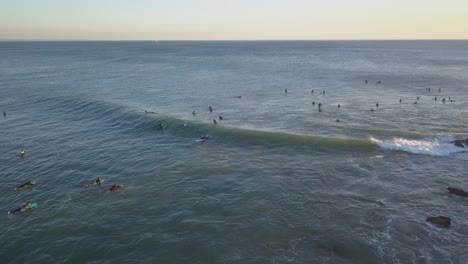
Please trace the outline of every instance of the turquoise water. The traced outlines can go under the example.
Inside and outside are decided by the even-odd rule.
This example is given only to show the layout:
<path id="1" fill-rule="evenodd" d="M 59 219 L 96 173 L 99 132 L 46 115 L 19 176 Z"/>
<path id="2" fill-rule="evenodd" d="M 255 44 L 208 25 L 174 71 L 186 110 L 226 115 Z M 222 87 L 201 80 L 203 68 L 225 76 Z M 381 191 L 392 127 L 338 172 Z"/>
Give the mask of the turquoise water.
<path id="1" fill-rule="evenodd" d="M 442 41 L 310 42 L 0 42 L 0 111 L 7 111 L 7 119 L 0 119 L 0 176 L 3 190 L 0 194 L 0 206 L 6 215 L 0 222 L 0 255 L 5 263 L 309 263 L 468 263 L 468 200 L 446 194 L 449 186 L 466 189 L 468 149 L 458 148 L 447 142 L 468 137 L 468 41 Z M 425 223 L 426 216 L 450 215 L 453 225 L 445 230 Z M 38 202 L 38 208 L 10 217 L 6 213 L 27 201 Z M 12 189 L 30 179 L 37 183 L 33 188 L 20 191 Z M 98 176 L 104 177 L 103 186 L 84 187 Z M 103 195 L 115 183 L 123 184 L 123 189 L 110 195 Z M 210 138 L 204 142 L 196 142 L 202 134 Z M 216 126 L 211 120 L 223 116 Z M 27 151 L 23 158 L 20 154 L 22 146 Z M 322 112 L 318 111 L 318 102 L 323 103 Z M 158 130 L 162 121 L 167 129 Z"/>

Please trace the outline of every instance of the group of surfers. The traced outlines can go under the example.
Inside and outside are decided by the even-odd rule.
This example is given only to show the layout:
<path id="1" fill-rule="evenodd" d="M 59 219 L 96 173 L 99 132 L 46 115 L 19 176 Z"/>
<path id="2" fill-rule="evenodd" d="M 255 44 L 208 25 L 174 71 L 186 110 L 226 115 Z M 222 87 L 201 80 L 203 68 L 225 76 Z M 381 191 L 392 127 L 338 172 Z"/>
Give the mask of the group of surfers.
<path id="1" fill-rule="evenodd" d="M 27 202 L 21 206 L 15 209 L 8 211 L 8 216 L 14 215 L 23 212 L 30 210 L 36 206 L 37 206 L 37 203 L 32 203 L 28 201 L 29 202 Z M 32 181 L 28 181 L 28 182 L 22 184 L 14 188 L 15 191 L 32 187 L 36 184 Z M 105 194 L 109 194 L 116 191 L 121 189 L 123 185 L 117 184 L 113 184 L 110 188 Z M 102 177 L 98 177 L 96 180 L 85 185 L 86 187 L 91 186 L 101 185 L 102 184 L 104 180 L 103 181 Z"/>

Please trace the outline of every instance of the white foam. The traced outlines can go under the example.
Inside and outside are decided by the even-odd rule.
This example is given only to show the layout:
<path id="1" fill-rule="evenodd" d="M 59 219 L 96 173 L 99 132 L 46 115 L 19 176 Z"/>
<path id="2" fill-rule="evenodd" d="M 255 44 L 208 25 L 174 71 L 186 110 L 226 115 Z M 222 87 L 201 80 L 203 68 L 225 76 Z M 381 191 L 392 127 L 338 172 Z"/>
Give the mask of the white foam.
<path id="1" fill-rule="evenodd" d="M 422 154 L 436 156 L 444 156 L 456 153 L 464 152 L 468 152 L 468 148 L 455 147 L 452 143 L 448 143 L 449 141 L 447 136 L 437 138 L 418 140 L 413 140 L 401 138 L 395 138 L 391 140 L 378 140 L 373 138 L 369 139 L 383 149 L 388 150 L 398 150 L 412 153 L 417 154 Z"/>

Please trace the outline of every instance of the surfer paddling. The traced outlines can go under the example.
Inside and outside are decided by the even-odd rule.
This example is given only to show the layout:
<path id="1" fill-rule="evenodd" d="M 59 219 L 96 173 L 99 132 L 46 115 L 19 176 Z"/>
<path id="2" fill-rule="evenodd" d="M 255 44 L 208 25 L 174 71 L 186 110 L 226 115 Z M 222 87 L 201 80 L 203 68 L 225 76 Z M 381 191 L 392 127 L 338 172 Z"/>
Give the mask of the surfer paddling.
<path id="1" fill-rule="evenodd" d="M 109 194 L 116 191 L 121 189 L 122 187 L 122 186 L 118 184 L 114 184 L 106 193 L 107 194 Z"/>
<path id="2" fill-rule="evenodd" d="M 96 180 L 88 184 L 86 184 L 86 187 L 91 186 L 97 185 L 101 185 L 101 184 L 103 181 L 104 180 L 100 177 L 99 176 Z"/>
<path id="3" fill-rule="evenodd" d="M 31 187 L 35 184 L 31 181 L 29 181 L 21 185 L 18 185 L 20 186 L 14 188 L 14 190 L 19 190 Z"/>
<path id="4" fill-rule="evenodd" d="M 31 208 L 32 210 L 32 204 L 29 202 L 26 203 L 20 207 L 16 209 L 9 211 L 8 214 L 9 216 L 12 215 L 26 211 L 30 210 Z"/>

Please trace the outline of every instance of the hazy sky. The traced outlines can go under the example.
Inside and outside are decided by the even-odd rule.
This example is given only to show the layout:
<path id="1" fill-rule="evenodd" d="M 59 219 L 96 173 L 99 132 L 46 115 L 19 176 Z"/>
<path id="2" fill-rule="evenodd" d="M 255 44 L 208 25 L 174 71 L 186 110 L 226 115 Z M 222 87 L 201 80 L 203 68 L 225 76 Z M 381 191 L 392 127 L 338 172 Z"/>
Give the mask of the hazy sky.
<path id="1" fill-rule="evenodd" d="M 276 39 L 468 39 L 468 0 L 231 0 L 77 0 L 0 0 L 0 39 L 81 39 L 95 40 L 102 39 L 177 40 Z"/>

